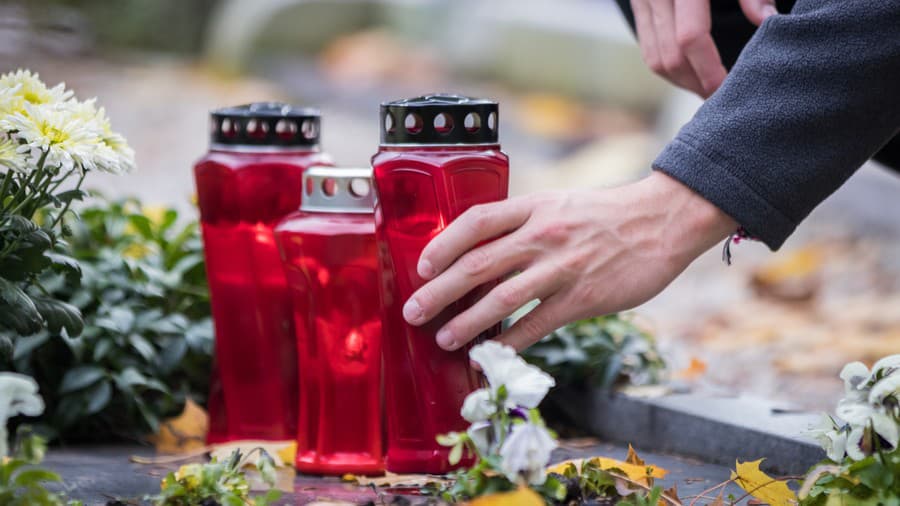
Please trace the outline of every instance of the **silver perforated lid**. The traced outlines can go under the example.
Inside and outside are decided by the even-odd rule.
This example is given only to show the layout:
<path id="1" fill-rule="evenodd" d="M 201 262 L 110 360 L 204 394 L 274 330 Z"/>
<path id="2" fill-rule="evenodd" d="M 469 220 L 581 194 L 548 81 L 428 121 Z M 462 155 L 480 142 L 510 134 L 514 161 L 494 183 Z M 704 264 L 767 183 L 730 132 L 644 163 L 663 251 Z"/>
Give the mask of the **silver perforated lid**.
<path id="1" fill-rule="evenodd" d="M 301 210 L 312 212 L 339 213 L 373 213 L 375 196 L 372 184 L 372 170 L 368 168 L 347 168 L 323 166 L 315 166 L 305 170 L 303 178 L 303 194 Z"/>

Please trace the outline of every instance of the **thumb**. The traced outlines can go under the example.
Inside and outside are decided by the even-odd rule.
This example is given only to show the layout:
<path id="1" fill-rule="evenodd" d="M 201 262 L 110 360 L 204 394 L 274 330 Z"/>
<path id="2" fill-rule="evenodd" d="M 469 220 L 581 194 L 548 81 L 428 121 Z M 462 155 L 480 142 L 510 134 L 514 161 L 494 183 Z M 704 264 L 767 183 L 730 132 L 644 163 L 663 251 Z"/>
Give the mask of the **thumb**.
<path id="1" fill-rule="evenodd" d="M 774 0 L 739 0 L 740 5 L 745 16 L 753 23 L 758 26 L 767 18 L 778 13 Z"/>

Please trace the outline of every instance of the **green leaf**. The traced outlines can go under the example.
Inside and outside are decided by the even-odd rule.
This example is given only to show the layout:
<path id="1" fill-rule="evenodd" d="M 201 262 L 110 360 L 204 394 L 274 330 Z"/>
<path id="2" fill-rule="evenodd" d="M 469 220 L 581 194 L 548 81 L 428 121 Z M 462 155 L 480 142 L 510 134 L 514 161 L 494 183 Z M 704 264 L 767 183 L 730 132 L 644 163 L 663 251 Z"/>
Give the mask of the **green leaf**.
<path id="1" fill-rule="evenodd" d="M 70 202 L 83 200 L 88 194 L 84 191 L 79 189 L 71 189 L 56 194 L 54 197 L 64 204 Z"/>
<path id="2" fill-rule="evenodd" d="M 94 384 L 102 378 L 106 376 L 106 371 L 101 367 L 89 366 L 81 366 L 71 369 L 64 375 L 59 388 L 59 393 L 63 394 L 82 389 Z"/>
<path id="3" fill-rule="evenodd" d="M 463 444 L 455 444 L 450 452 L 448 458 L 449 463 L 452 467 L 459 463 L 462 457 L 463 449 Z"/>
<path id="4" fill-rule="evenodd" d="M 23 487 L 27 487 L 37 485 L 46 482 L 60 482 L 61 478 L 57 473 L 42 469 L 36 468 L 31 468 L 19 472 L 13 479 L 13 485 Z"/>
<path id="5" fill-rule="evenodd" d="M 81 334 L 84 328 L 84 322 L 80 310 L 76 307 L 70 304 L 58 300 L 40 297 L 36 297 L 32 299 L 37 310 L 44 319 L 47 327 L 52 333 L 59 333 L 64 327 L 70 337 L 76 337 Z"/>
<path id="6" fill-rule="evenodd" d="M 86 391 L 86 395 L 89 400 L 84 414 L 90 415 L 98 413 L 108 405 L 112 397 L 112 388 L 110 380 L 105 380 L 96 384 Z"/>
<path id="7" fill-rule="evenodd" d="M 12 282 L 0 277 L 0 316 L 0 324 L 4 324 L 21 335 L 29 335 L 39 331 L 42 327 L 43 321 L 32 299 L 20 288 Z"/>

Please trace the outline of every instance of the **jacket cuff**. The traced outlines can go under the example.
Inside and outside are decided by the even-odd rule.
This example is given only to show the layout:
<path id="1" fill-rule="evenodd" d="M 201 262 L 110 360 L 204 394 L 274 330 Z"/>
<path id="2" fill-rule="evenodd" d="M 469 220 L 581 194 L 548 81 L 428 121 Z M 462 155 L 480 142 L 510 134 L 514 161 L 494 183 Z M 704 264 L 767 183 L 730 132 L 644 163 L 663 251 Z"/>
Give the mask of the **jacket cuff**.
<path id="1" fill-rule="evenodd" d="M 674 178 L 690 188 L 730 216 L 742 226 L 750 236 L 763 242 L 772 250 L 778 250 L 798 224 L 786 216 L 731 170 L 703 152 L 679 136 L 666 146 L 653 163 L 653 169 L 660 171 Z"/>

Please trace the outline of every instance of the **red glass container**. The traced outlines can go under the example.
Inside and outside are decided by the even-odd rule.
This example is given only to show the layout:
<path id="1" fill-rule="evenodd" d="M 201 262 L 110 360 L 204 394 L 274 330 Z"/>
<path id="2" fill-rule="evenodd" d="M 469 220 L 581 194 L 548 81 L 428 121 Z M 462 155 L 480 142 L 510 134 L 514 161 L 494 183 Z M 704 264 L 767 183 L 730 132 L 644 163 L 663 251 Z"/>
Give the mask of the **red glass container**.
<path id="1" fill-rule="evenodd" d="M 212 383 L 222 385 L 211 397 L 209 442 L 250 439 L 286 440 L 295 438 L 297 418 L 297 391 L 296 350 L 290 300 L 273 233 L 274 224 L 300 206 L 301 192 L 284 190 L 301 187 L 303 171 L 310 166 L 330 163 L 326 155 L 319 152 L 319 113 L 312 109 L 301 109 L 278 103 L 257 103 L 212 111 L 210 151 L 194 167 L 216 339 L 216 369 Z"/>
<path id="2" fill-rule="evenodd" d="M 402 306 L 423 283 L 417 272 L 417 263 L 424 246 L 461 213 L 473 205 L 506 198 L 508 186 L 508 159 L 498 144 L 497 119 L 498 107 L 496 102 L 449 95 L 433 95 L 383 104 L 381 110 L 382 128 L 380 149 L 372 160 L 374 181 L 378 197 L 375 216 L 381 266 L 384 337 L 385 407 L 388 441 L 386 470 L 398 473 L 443 473 L 449 471 L 448 449 L 437 444 L 435 437 L 446 432 L 466 430 L 467 424 L 460 415 L 460 409 L 467 394 L 480 386 L 480 375 L 470 368 L 467 347 L 451 352 L 441 349 L 435 342 L 436 331 L 452 317 L 470 306 L 494 285 L 478 287 L 426 325 L 418 328 L 407 324 L 402 315 Z M 499 334 L 499 323 L 478 337 L 483 339 Z"/>
<path id="3" fill-rule="evenodd" d="M 295 464 L 298 470 L 305 473 L 340 475 L 347 473 L 370 475 L 383 473 L 383 452 L 381 366 L 381 310 L 379 301 L 377 252 L 373 214 L 374 193 L 371 189 L 371 170 L 322 167 L 308 169 L 304 177 L 304 197 L 300 211 L 285 218 L 274 230 L 293 301 L 299 363 L 299 411 L 298 446 Z"/>

